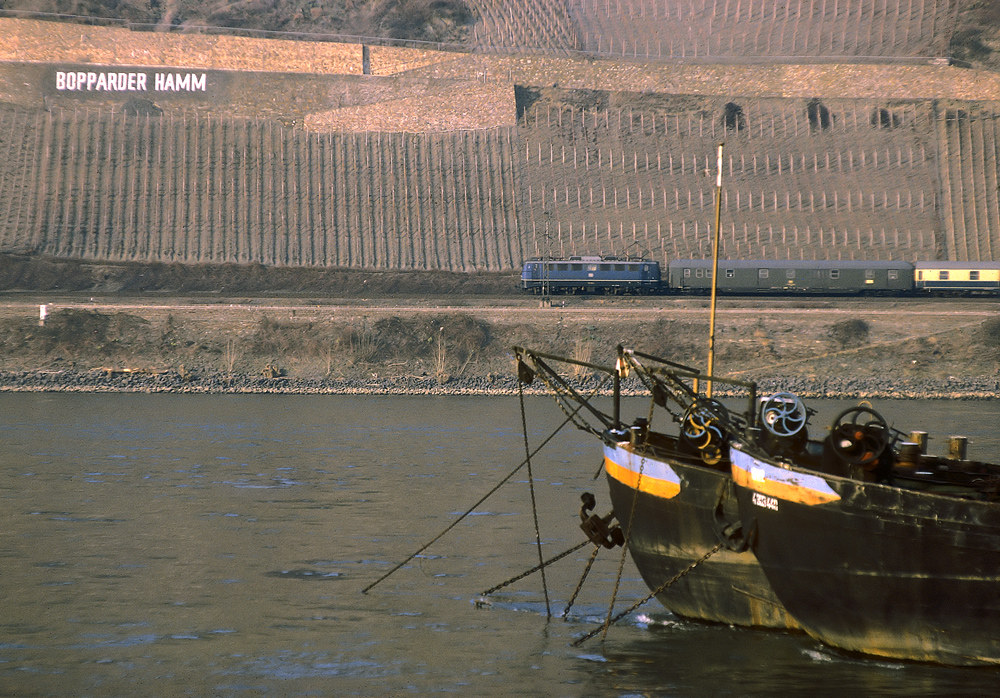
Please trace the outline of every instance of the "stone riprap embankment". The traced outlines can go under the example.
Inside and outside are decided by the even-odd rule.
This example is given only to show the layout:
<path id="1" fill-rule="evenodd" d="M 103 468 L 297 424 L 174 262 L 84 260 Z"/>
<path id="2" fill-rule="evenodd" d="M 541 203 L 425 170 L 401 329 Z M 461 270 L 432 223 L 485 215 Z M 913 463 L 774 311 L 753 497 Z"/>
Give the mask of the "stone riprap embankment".
<path id="1" fill-rule="evenodd" d="M 433 377 L 349 378 L 310 379 L 215 373 L 193 374 L 170 371 L 158 374 L 101 371 L 48 370 L 0 372 L 0 392 L 105 392 L 227 394 L 436 395 L 483 395 L 500 396 L 517 394 L 518 388 L 515 373 L 455 379 L 440 383 Z M 1000 392 L 1000 377 L 895 380 L 872 378 L 835 378 L 815 379 L 791 376 L 760 380 L 757 393 L 764 395 L 781 391 L 791 391 L 804 398 L 888 399 L 996 399 Z M 593 377 L 570 383 L 583 394 L 589 394 L 600 386 L 600 380 Z M 637 380 L 623 381 L 622 392 L 627 395 L 643 395 L 647 392 Z M 544 394 L 548 392 L 540 384 L 524 387 L 526 394 Z M 715 390 L 718 397 L 736 396 L 726 390 Z M 610 389 L 604 388 L 599 393 L 609 395 Z"/>

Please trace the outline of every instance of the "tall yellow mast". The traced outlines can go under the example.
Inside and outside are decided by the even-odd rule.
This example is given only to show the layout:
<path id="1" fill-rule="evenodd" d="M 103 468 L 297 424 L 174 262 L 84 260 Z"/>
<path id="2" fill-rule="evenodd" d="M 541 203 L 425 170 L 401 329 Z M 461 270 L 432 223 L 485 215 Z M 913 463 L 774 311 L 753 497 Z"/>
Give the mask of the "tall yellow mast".
<path id="1" fill-rule="evenodd" d="M 715 329 L 717 294 L 717 279 L 720 249 L 720 236 L 721 214 L 723 154 L 723 143 L 719 143 L 718 147 L 715 214 L 715 225 L 713 247 L 713 263 L 711 293 L 709 342 L 707 362 L 707 373 L 711 378 L 714 367 Z M 713 387 L 712 380 L 707 381 L 706 397 L 711 398 Z"/>

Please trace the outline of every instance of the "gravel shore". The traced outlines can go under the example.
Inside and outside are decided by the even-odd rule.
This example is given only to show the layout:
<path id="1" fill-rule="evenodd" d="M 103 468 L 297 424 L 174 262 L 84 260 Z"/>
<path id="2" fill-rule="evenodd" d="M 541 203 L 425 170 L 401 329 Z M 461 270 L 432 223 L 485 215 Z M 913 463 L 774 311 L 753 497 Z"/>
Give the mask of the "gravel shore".
<path id="1" fill-rule="evenodd" d="M 208 394 L 461 395 L 516 395 L 518 388 L 514 374 L 450 380 L 443 384 L 431 377 L 401 377 L 362 379 L 334 379 L 272 378 L 250 375 L 231 375 L 218 373 L 186 374 L 171 371 L 156 374 L 94 370 L 33 371 L 0 372 L 0 392 L 112 392 Z M 792 376 L 785 378 L 760 380 L 758 390 L 761 395 L 790 390 L 804 398 L 953 399 L 974 400 L 997 399 L 1000 395 L 1000 377 L 982 377 L 896 381 L 874 378 L 840 378 L 812 379 Z M 640 383 L 625 380 L 622 393 L 630 395 L 646 394 Z M 574 386 L 583 392 L 593 390 L 598 382 L 584 380 Z M 540 384 L 525 387 L 527 394 L 545 394 L 546 390 Z M 726 390 L 717 390 L 718 396 L 727 396 Z"/>

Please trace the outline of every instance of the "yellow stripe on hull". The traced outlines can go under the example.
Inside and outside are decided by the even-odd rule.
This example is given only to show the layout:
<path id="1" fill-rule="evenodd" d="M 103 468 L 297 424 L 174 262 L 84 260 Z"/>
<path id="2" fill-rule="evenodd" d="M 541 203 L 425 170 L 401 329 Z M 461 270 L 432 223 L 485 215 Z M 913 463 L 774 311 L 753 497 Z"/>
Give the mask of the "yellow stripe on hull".
<path id="1" fill-rule="evenodd" d="M 647 456 L 641 456 L 627 449 L 622 443 L 617 448 L 605 447 L 605 470 L 609 476 L 628 487 L 659 498 L 670 499 L 678 495 L 681 489 L 680 478 L 670 466 L 663 462 Z M 619 464 L 615 459 L 621 460 L 624 464 Z"/>
<path id="2" fill-rule="evenodd" d="M 785 469 L 756 459 L 735 448 L 731 450 L 732 466 L 732 476 L 736 484 L 760 494 L 791 502 L 813 506 L 837 501 L 841 498 L 826 482 L 822 477 Z"/>

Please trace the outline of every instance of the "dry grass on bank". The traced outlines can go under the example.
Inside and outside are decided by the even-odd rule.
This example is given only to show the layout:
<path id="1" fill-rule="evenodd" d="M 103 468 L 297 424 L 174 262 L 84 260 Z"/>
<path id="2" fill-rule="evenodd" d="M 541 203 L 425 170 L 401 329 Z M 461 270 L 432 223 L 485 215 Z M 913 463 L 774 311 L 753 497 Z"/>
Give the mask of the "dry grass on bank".
<path id="1" fill-rule="evenodd" d="M 438 382 L 501 374 L 512 371 L 511 346 L 520 345 L 600 364 L 609 363 L 617 343 L 693 365 L 704 365 L 708 320 L 699 309 L 670 312 L 662 309 L 605 314 L 571 313 L 538 314 L 519 309 L 492 309 L 488 312 L 352 310 L 349 314 L 319 307 L 308 312 L 273 308 L 229 308 L 206 305 L 204 309 L 176 309 L 113 311 L 66 308 L 52 312 L 41 327 L 36 317 L 10 315 L 0 318 L 0 369 L 8 371 L 68 368 L 79 370 L 106 368 L 150 371 L 173 370 L 314 378 L 418 376 L 437 378 Z M 905 322 L 893 313 L 844 318 L 844 313 L 783 310 L 724 314 L 717 330 L 717 366 L 722 373 L 752 377 L 771 376 L 886 378 L 997 376 L 1000 372 L 1000 317 L 958 316 L 942 326 L 944 316 L 915 314 Z"/>

